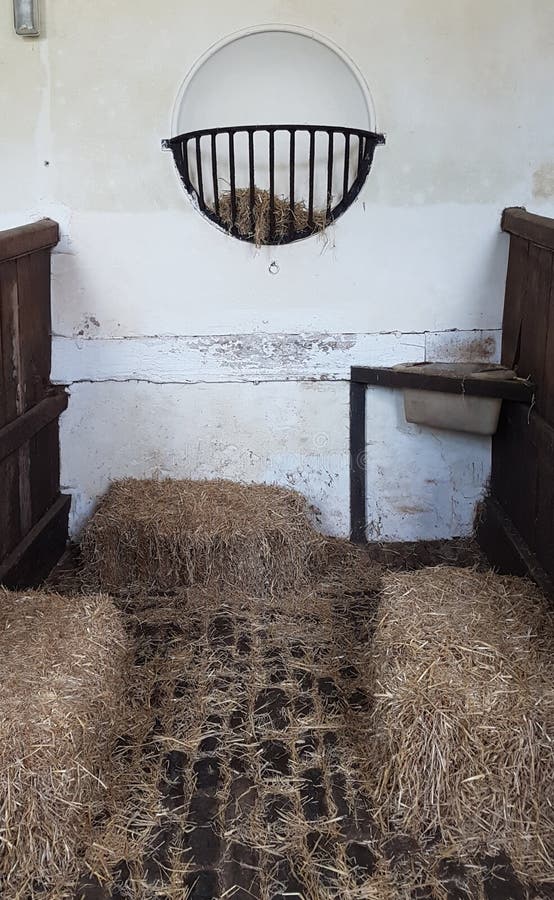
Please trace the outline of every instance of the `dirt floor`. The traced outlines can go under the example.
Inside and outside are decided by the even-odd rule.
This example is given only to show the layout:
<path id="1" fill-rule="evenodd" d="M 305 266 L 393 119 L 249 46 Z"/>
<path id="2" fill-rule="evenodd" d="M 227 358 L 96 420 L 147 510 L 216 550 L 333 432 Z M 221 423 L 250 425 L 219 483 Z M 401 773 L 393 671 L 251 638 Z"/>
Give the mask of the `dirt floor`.
<path id="1" fill-rule="evenodd" d="M 548 896 L 547 887 L 524 887 L 502 856 L 468 861 L 450 858 L 430 874 L 422 868 L 422 849 L 403 835 L 379 835 L 359 774 L 370 702 L 366 687 L 372 620 L 377 600 L 372 577 L 359 590 L 346 590 L 332 577 L 310 594 L 269 601 L 220 596 L 197 590 L 148 597 L 121 593 L 118 599 L 128 629 L 136 640 L 135 672 L 130 703 L 135 715 L 119 742 L 122 807 L 98 823 L 98 837 L 88 856 L 91 869 L 110 868 L 114 883 L 102 887 L 97 878 L 84 873 L 75 897 L 98 900 L 134 898 L 266 900 L 342 898 L 346 900 L 404 898 L 415 900 L 478 898 L 509 900 Z M 411 568 L 432 564 L 482 565 L 478 549 L 467 541 L 367 548 L 368 572 L 376 564 L 392 568 Z M 49 586 L 58 590 L 75 586 L 79 561 L 74 553 L 51 575 Z"/>

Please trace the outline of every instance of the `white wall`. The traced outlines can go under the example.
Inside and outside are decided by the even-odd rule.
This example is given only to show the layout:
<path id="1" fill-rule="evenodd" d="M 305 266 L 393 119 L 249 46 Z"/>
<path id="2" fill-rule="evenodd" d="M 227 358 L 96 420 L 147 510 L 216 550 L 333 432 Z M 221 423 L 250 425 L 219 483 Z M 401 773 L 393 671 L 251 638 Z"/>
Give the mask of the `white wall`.
<path id="1" fill-rule="evenodd" d="M 71 401 L 62 421 L 62 479 L 74 496 L 73 523 L 76 530 L 112 477 L 124 474 L 218 475 L 273 480 L 297 486 L 320 506 L 325 530 L 345 534 L 348 518 L 348 370 L 351 363 L 382 364 L 428 358 L 496 358 L 508 240 L 499 233 L 500 212 L 508 204 L 554 214 L 554 136 L 550 93 L 554 71 L 554 8 L 549 0 L 463 0 L 458 5 L 429 0 L 346 0 L 339 6 L 330 0 L 239 0 L 231 4 L 216 0 L 196 7 L 173 0 L 83 4 L 43 0 L 44 32 L 37 41 L 13 35 L 9 2 L 0 13 L 0 107 L 4 129 L 0 146 L 0 227 L 50 215 L 61 222 L 63 238 L 53 259 L 54 378 L 71 386 Z M 225 34 L 262 22 L 286 22 L 324 33 L 356 61 L 369 85 L 376 105 L 377 127 L 388 135 L 360 199 L 334 227 L 327 243 L 313 239 L 286 247 L 259 250 L 226 237 L 201 218 L 184 197 L 159 139 L 169 136 L 171 112 L 181 80 L 200 54 Z M 368 395 L 369 517 L 372 535 L 385 539 L 447 536 L 469 531 L 474 503 L 488 475 L 488 441 L 421 430 L 405 424 L 394 392 L 371 390 Z"/>

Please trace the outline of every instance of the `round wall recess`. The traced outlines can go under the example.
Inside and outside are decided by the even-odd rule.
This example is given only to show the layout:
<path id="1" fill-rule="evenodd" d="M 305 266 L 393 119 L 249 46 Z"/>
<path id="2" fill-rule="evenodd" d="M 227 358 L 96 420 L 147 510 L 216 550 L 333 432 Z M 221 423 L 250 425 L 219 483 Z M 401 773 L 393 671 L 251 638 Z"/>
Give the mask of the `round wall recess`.
<path id="1" fill-rule="evenodd" d="M 322 231 L 348 208 L 360 191 L 371 167 L 375 147 L 385 139 L 375 132 L 375 115 L 370 93 L 360 72 L 341 50 L 320 36 L 288 26 L 263 26 L 233 35 L 209 50 L 192 69 L 181 86 L 172 118 L 173 136 L 162 143 L 171 150 L 184 187 L 201 213 L 234 237 L 261 245 L 287 243 Z"/>

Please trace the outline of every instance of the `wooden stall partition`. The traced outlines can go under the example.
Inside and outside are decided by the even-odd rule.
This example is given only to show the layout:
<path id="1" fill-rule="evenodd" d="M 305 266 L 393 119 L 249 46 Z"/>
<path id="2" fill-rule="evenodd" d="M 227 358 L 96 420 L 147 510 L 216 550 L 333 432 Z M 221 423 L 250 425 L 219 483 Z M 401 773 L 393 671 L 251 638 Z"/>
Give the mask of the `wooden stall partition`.
<path id="1" fill-rule="evenodd" d="M 58 417 L 68 404 L 65 389 L 53 387 L 50 382 L 51 350 L 50 255 L 60 236 L 57 222 L 45 219 L 32 224 L 0 232 L 0 582 L 10 587 L 26 587 L 38 584 L 63 552 L 67 538 L 67 522 L 70 498 L 60 495 Z"/>
<path id="2" fill-rule="evenodd" d="M 521 378 L 527 379 L 535 385 L 531 406 L 507 401 L 503 403 L 500 424 L 492 445 L 492 471 L 490 492 L 477 525 L 477 535 L 492 564 L 504 572 L 529 572 L 551 594 L 554 583 L 554 220 L 529 213 L 522 209 L 506 209 L 503 215 L 501 228 L 510 235 L 510 243 L 503 322 L 502 363 L 515 369 Z"/>

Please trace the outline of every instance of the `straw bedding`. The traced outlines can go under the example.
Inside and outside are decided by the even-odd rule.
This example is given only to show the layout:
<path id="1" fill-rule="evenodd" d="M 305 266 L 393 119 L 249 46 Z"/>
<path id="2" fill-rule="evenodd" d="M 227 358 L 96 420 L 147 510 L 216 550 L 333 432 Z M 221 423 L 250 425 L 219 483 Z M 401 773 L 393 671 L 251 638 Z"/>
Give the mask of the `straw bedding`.
<path id="1" fill-rule="evenodd" d="M 127 658 L 127 639 L 118 613 L 109 598 L 102 596 L 65 596 L 35 592 L 14 594 L 0 589 L 0 830 L 0 887 L 3 898 L 24 897 L 37 893 L 43 897 L 62 898 L 69 879 L 77 877 L 80 856 L 84 853 L 95 817 L 109 800 L 112 744 L 121 727 Z"/>
<path id="2" fill-rule="evenodd" d="M 379 602 L 368 574 L 356 594 L 354 578 L 347 590 L 334 590 L 349 550 L 339 541 L 333 548 L 333 564 L 319 577 L 317 588 L 265 599 L 202 588 L 183 589 L 163 596 L 123 591 L 117 601 L 136 643 L 135 676 L 131 683 L 128 731 L 119 742 L 126 763 L 121 777 L 124 799 L 103 826 L 86 861 L 92 874 L 105 883 L 109 898 L 191 900 L 232 898 L 271 900 L 293 897 L 315 900 L 461 900 L 466 896 L 494 898 L 524 898 L 524 889 L 491 840 L 472 856 L 463 845 L 439 843 L 427 849 L 421 827 L 410 832 L 380 817 L 366 763 L 371 754 L 371 703 L 372 635 Z M 545 867 L 531 897 L 547 896 L 550 868 Z M 364 558 L 363 552 L 354 551 L 351 566 Z"/>
<path id="3" fill-rule="evenodd" d="M 554 618 L 552 610 L 534 586 L 526 580 L 455 568 L 441 567 L 412 573 L 387 575 L 376 624 L 373 648 L 374 706 L 370 724 L 367 763 L 382 828 L 405 831 L 421 841 L 432 840 L 438 853 L 453 847 L 467 856 L 486 847 L 505 850 L 521 874 L 554 880 Z"/>
<path id="4" fill-rule="evenodd" d="M 536 879 L 530 897 L 545 896 L 553 879 L 551 810 L 552 662 L 552 616 L 536 589 L 526 582 L 471 570 L 439 568 L 385 576 L 385 591 L 380 595 L 382 572 L 365 550 L 318 536 L 310 525 L 302 499 L 281 489 L 216 482 L 124 482 L 114 484 L 85 533 L 82 565 L 65 584 L 67 591 L 99 583 L 112 589 L 134 652 L 134 677 L 130 679 L 116 753 L 117 789 L 79 858 L 95 896 L 134 900 L 281 899 L 294 896 L 310 900 L 441 900 L 466 896 L 495 898 L 494 885 L 503 885 L 504 897 L 522 898 L 525 890 L 502 853 L 506 849 L 527 884 Z"/>
<path id="5" fill-rule="evenodd" d="M 312 900 L 335 897 L 347 900 L 395 897 L 380 890 L 393 884 L 385 861 L 374 863 L 375 834 L 367 799 L 361 788 L 356 757 L 348 743 L 351 717 L 364 716 L 363 673 L 368 664 L 368 643 L 359 642 L 359 634 L 369 621 L 375 601 L 368 597 L 335 597 L 332 591 L 333 573 L 329 571 L 324 594 L 307 591 L 264 600 L 199 588 L 184 589 L 164 598 L 140 593 L 118 598 L 130 630 L 136 637 L 135 678 L 131 685 L 128 734 L 122 737 L 121 750 L 127 761 L 121 780 L 125 800 L 105 823 L 87 859 L 92 881 L 105 881 L 109 896 L 148 900 L 158 895 L 176 900 L 301 897 Z M 360 871 L 356 852 L 367 867 Z"/>
<path id="6" fill-rule="evenodd" d="M 223 192 L 219 198 L 219 214 L 222 222 L 229 229 L 235 226 L 243 237 L 253 238 L 258 247 L 268 243 L 270 234 L 270 196 L 269 191 L 255 187 L 254 192 L 253 216 L 251 212 L 251 197 L 249 188 L 236 189 L 235 213 L 233 218 L 231 192 Z M 313 209 L 313 222 L 309 226 L 309 210 L 303 201 L 295 201 L 291 212 L 290 202 L 277 194 L 274 198 L 274 226 L 277 243 L 287 238 L 291 230 L 295 235 L 308 229 L 312 233 L 322 233 L 328 224 L 327 214 L 325 210 Z"/>
<path id="7" fill-rule="evenodd" d="M 306 584 L 314 568 L 319 567 L 324 551 L 324 540 L 309 523 L 307 502 L 296 492 L 269 485 L 242 485 L 227 481 L 148 480 L 144 481 L 129 479 L 112 484 L 85 530 L 81 544 L 83 566 L 90 584 L 108 592 L 136 583 L 149 590 L 169 590 L 181 586 L 206 585 L 266 596 Z"/>

